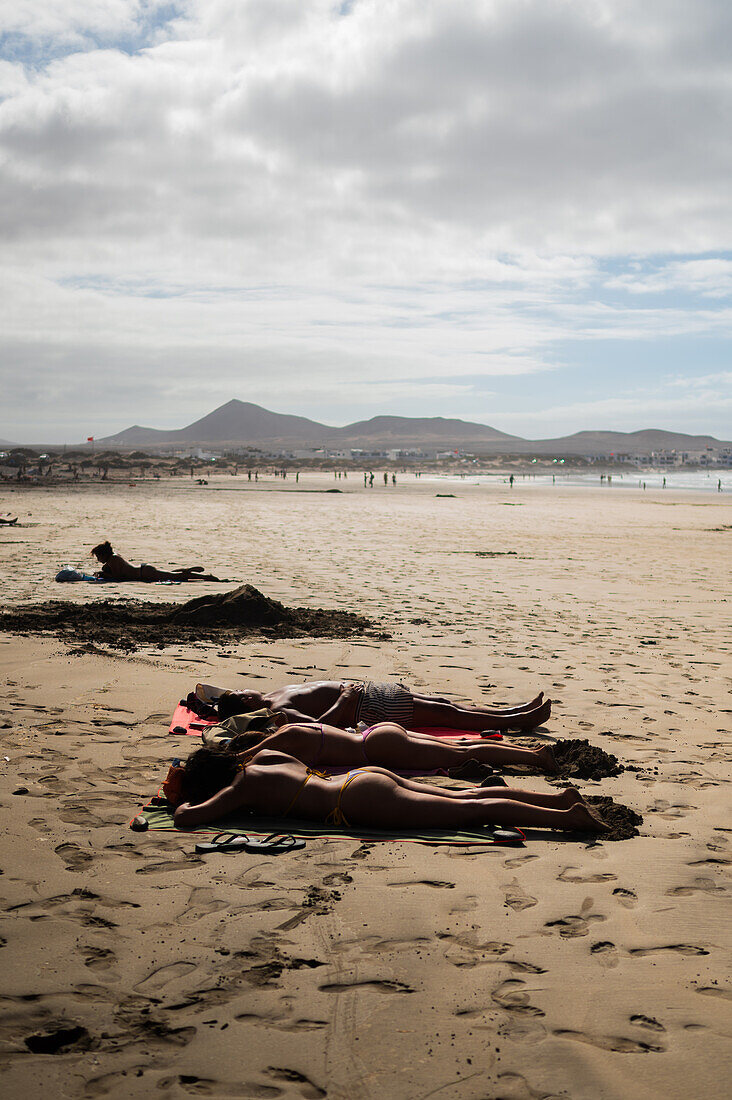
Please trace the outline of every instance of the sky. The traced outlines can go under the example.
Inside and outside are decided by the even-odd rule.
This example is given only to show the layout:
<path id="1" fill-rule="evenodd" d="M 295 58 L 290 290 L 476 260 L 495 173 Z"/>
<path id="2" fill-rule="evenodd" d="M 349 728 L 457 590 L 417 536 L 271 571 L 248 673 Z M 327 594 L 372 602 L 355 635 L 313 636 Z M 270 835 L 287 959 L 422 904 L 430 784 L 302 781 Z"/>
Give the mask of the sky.
<path id="1" fill-rule="evenodd" d="M 725 0 L 174 0 L 0 0 L 0 441 L 66 443 L 110 434 L 136 423 L 159 428 L 180 428 L 233 398 L 339 425 L 381 414 L 460 417 L 534 439 L 591 429 L 635 430 L 652 427 L 732 438 L 732 191 L 732 6 Z"/>

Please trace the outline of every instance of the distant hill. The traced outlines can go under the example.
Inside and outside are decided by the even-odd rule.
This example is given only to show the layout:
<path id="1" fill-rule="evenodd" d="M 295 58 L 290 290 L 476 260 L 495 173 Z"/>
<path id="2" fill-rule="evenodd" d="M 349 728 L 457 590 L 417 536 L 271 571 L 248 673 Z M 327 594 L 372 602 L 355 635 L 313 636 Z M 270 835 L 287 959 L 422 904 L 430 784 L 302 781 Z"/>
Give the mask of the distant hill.
<path id="1" fill-rule="evenodd" d="M 719 449 L 729 445 L 711 436 L 696 436 L 656 429 L 647 429 L 630 433 L 606 431 L 582 431 L 565 437 L 524 442 L 536 453 L 547 454 L 560 451 L 564 454 L 582 455 L 648 454 L 653 451 L 703 451 L 708 447 Z"/>
<path id="2" fill-rule="evenodd" d="M 112 446 L 133 447 L 174 443 L 201 443 L 248 442 L 285 438 L 307 441 L 320 441 L 325 433 L 335 430 L 303 417 L 273 413 L 257 405 L 233 399 L 220 407 L 184 428 L 171 431 L 158 430 L 137 425 L 98 441 Z"/>
<path id="3" fill-rule="evenodd" d="M 166 431 L 136 425 L 114 435 L 97 440 L 97 444 L 127 448 L 176 444 L 273 443 L 296 445 L 350 445 L 355 447 L 366 444 L 396 446 L 402 444 L 436 443 L 442 445 L 457 444 L 467 440 L 506 441 L 517 439 L 486 425 L 471 423 L 456 419 L 379 416 L 339 428 L 297 416 L 274 413 L 254 404 L 234 399 L 182 429 Z"/>
<path id="4" fill-rule="evenodd" d="M 227 447 L 247 445 L 277 448 L 314 447 L 381 449 L 408 446 L 430 450 L 460 448 L 479 454 L 531 454 L 536 456 L 642 454 L 660 450 L 700 451 L 732 446 L 709 436 L 695 436 L 655 429 L 632 432 L 584 431 L 565 437 L 531 440 L 507 434 L 484 424 L 440 417 L 422 418 L 378 416 L 341 427 L 331 426 L 298 416 L 275 413 L 254 404 L 233 399 L 184 428 L 167 431 L 136 425 L 111 436 L 96 440 L 94 445 L 125 449 L 154 448 L 175 445 L 193 445 Z"/>
<path id="5" fill-rule="evenodd" d="M 352 445 L 357 446 L 356 440 L 371 441 L 390 441 L 392 445 L 422 442 L 460 442 L 464 440 L 513 441 L 519 438 L 499 431 L 489 426 L 456 419 L 447 419 L 442 417 L 416 418 L 389 416 L 378 416 L 369 420 L 357 422 L 336 430 L 337 438 L 353 441 Z"/>

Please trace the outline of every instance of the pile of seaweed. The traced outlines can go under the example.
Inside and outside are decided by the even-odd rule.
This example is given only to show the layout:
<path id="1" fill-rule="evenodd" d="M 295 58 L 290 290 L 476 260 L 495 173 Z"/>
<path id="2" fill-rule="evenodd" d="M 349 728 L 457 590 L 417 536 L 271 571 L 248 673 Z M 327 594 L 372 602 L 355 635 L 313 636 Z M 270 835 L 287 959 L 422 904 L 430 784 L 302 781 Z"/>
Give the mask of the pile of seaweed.
<path id="1" fill-rule="evenodd" d="M 558 776 L 562 778 L 571 778 L 595 780 L 618 775 L 625 769 L 619 762 L 617 757 L 592 744 L 585 739 L 559 739 L 552 747 L 558 767 Z"/>
<path id="2" fill-rule="evenodd" d="M 608 832 L 597 835 L 599 840 L 616 841 L 629 839 L 639 834 L 638 826 L 642 825 L 644 819 L 639 813 L 607 796 L 589 796 L 583 796 L 585 801 L 598 811 L 603 820 L 609 828 Z"/>
<path id="3" fill-rule="evenodd" d="M 371 627 L 369 620 L 346 611 L 287 607 L 278 601 L 268 598 L 251 585 L 244 585 L 228 593 L 201 596 L 184 603 L 149 603 L 137 600 L 104 600 L 81 605 L 64 601 L 50 601 L 18 608 L 0 614 L 0 630 L 17 633 L 51 633 L 68 641 L 81 643 L 85 649 L 103 646 L 130 652 L 142 646 L 164 647 L 176 644 L 203 642 L 230 643 L 241 637 L 256 635 L 276 638 L 314 636 L 341 638 L 363 633 Z"/>

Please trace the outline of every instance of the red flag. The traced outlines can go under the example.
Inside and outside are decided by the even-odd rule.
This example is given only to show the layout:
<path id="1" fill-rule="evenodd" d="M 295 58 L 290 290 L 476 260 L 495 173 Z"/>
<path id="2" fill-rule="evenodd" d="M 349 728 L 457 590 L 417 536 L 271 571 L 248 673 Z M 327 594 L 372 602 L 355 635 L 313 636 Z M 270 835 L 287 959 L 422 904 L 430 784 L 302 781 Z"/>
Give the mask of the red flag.
<path id="1" fill-rule="evenodd" d="M 87 442 L 94 442 L 94 438 L 93 436 L 91 437 L 87 437 Z"/>

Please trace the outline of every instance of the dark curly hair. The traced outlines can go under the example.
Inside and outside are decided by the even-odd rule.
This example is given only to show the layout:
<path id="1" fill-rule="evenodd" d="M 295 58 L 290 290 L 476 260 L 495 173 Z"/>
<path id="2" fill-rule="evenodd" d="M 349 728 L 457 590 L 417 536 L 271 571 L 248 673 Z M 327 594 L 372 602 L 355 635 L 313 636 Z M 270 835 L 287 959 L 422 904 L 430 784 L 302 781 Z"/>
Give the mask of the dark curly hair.
<path id="1" fill-rule="evenodd" d="M 191 754 L 185 762 L 181 785 L 181 793 L 184 801 L 194 805 L 204 802 L 233 781 L 240 767 L 236 758 L 231 754 L 222 750 L 203 747 Z"/>
<path id="2" fill-rule="evenodd" d="M 264 741 L 270 734 L 270 730 L 248 730 L 247 732 L 238 734 L 231 738 L 226 745 L 225 750 L 228 753 L 242 753 L 253 749 Z"/>
<path id="3" fill-rule="evenodd" d="M 104 562 L 114 555 L 113 547 L 110 542 L 107 540 L 95 546 L 91 551 L 91 554 L 97 557 L 98 560 Z"/>

